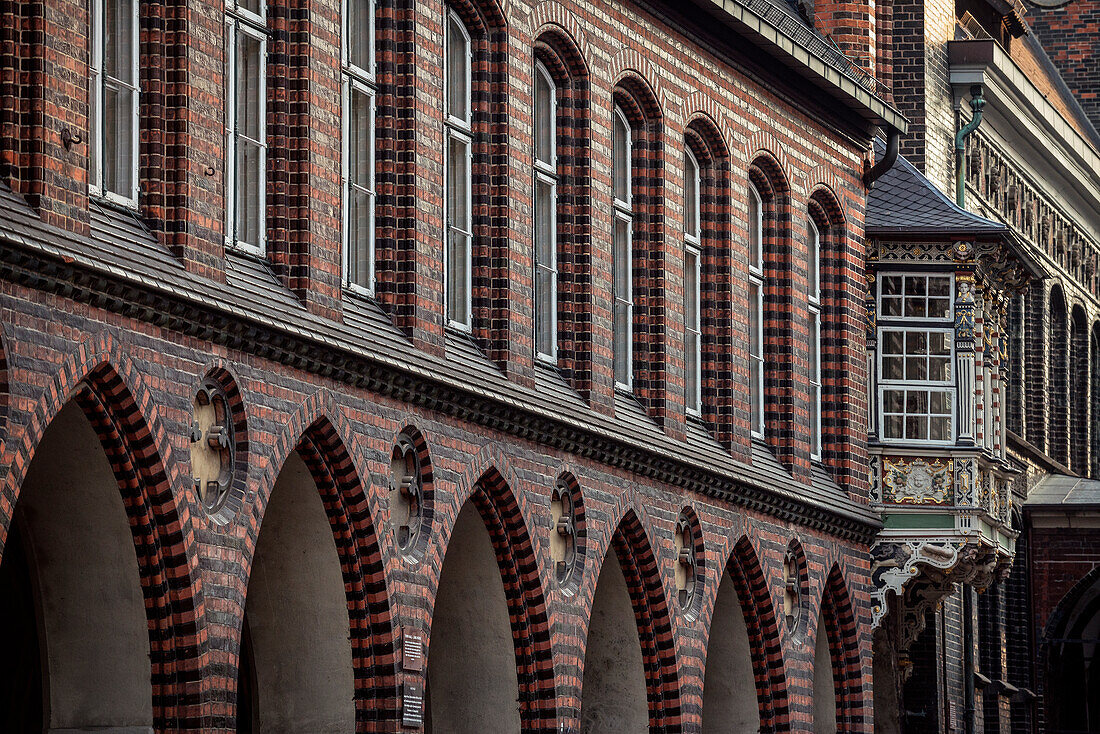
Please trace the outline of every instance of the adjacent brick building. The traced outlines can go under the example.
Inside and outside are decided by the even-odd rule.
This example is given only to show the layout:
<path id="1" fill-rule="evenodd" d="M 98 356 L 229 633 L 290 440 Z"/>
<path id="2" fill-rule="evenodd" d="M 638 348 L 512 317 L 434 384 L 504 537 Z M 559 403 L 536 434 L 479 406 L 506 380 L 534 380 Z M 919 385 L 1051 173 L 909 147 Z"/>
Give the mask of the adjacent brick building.
<path id="1" fill-rule="evenodd" d="M 2 5 L 3 183 L 0 187 L 0 637 L 0 727 L 9 730 L 215 731 L 872 731 L 869 546 L 880 524 L 867 503 L 864 216 L 871 137 L 906 122 L 876 91 L 872 6 L 852 2 L 807 13 L 855 62 L 817 35 L 793 9 L 767 2 L 723 3 L 329 0 L 306 3 L 7 0 Z"/>

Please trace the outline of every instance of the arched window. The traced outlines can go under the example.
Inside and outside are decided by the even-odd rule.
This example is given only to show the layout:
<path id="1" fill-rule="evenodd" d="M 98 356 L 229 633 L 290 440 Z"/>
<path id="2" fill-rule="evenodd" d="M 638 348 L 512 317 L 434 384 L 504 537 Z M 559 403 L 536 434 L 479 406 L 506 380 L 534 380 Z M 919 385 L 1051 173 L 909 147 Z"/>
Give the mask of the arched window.
<path id="1" fill-rule="evenodd" d="M 764 366 L 763 310 L 764 271 L 763 248 L 763 202 L 755 184 L 749 183 L 749 310 L 750 316 L 749 323 L 750 388 L 751 398 L 751 427 L 752 435 L 763 438 L 764 434 Z"/>
<path id="2" fill-rule="evenodd" d="M 689 145 L 684 147 L 684 237 L 685 243 L 684 262 L 685 380 L 685 403 L 687 414 L 701 416 L 702 406 L 701 372 L 702 354 L 701 311 L 701 247 L 702 241 L 700 203 L 700 171 L 698 162 Z"/>
<path id="3" fill-rule="evenodd" d="M 614 111 L 612 142 L 614 210 L 613 239 L 613 294 L 614 302 L 613 325 L 614 370 L 616 386 L 628 390 L 632 388 L 633 302 L 632 284 L 633 264 L 632 242 L 633 236 L 633 200 L 631 176 L 632 155 L 633 151 L 631 127 L 624 111 L 617 105 Z"/>
<path id="4" fill-rule="evenodd" d="M 375 136 L 374 131 L 374 118 L 376 86 L 375 73 L 375 0 L 344 0 L 342 47 L 342 92 L 343 132 L 342 168 L 343 194 L 343 259 L 344 281 L 348 287 L 374 293 Z"/>
<path id="5" fill-rule="evenodd" d="M 821 368 L 821 318 L 822 310 L 821 299 L 820 276 L 821 233 L 811 216 L 807 220 L 808 235 L 807 270 L 808 319 L 809 325 L 809 402 L 810 454 L 812 459 L 819 459 L 821 455 L 821 405 L 822 391 Z"/>
<path id="6" fill-rule="evenodd" d="M 557 356 L 557 218 L 558 196 L 557 145 L 557 89 L 553 77 L 541 61 L 536 61 L 534 92 L 534 192 L 535 318 L 536 357 L 555 364 Z"/>
<path id="7" fill-rule="evenodd" d="M 445 86 L 446 136 L 445 169 L 446 229 L 445 283 L 446 315 L 448 324 L 467 331 L 472 330 L 472 256 L 473 234 L 472 211 L 472 138 L 473 134 L 471 92 L 472 47 L 470 34 L 462 19 L 453 10 L 448 12 L 446 30 Z"/>
<path id="8" fill-rule="evenodd" d="M 139 75 L 139 2 L 135 0 L 93 0 L 91 5 L 92 21 L 91 27 L 90 102 L 89 190 L 91 194 L 135 209 L 138 203 Z"/>
<path id="9" fill-rule="evenodd" d="M 226 77 L 227 81 L 226 130 L 226 203 L 227 215 L 226 244 L 239 247 L 261 255 L 266 253 L 267 74 L 266 69 L 267 33 L 266 4 L 263 0 L 243 0 L 226 3 Z"/>

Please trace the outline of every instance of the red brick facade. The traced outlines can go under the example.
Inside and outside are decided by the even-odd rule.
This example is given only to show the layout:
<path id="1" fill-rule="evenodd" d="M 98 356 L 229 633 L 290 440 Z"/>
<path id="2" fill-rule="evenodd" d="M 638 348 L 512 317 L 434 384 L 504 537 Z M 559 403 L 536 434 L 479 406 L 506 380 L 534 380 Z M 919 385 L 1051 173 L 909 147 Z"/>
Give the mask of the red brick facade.
<path id="1" fill-rule="evenodd" d="M 89 282 L 70 288 L 35 278 L 34 256 L 66 268 L 68 259 L 41 252 L 22 261 L 21 224 L 0 220 L 5 258 L 0 270 L 0 550 L 19 502 L 22 481 L 50 422 L 73 397 L 96 429 L 119 482 L 137 551 L 152 644 L 155 731 L 232 731 L 248 578 L 269 497 L 287 458 L 300 453 L 324 503 L 343 573 L 354 653 L 357 731 L 400 731 L 403 686 L 423 684 L 424 674 L 400 666 L 402 631 L 428 633 L 451 530 L 468 499 L 486 523 L 507 597 L 524 731 L 577 731 L 588 624 L 602 559 L 613 554 L 623 568 L 640 633 L 651 731 L 700 731 L 708 631 L 722 568 L 734 579 L 749 633 L 763 731 L 812 731 L 815 639 L 828 635 L 840 731 L 871 732 L 870 521 L 842 519 L 867 503 L 863 239 L 865 133 L 819 99 L 801 96 L 761 60 L 663 5 L 565 2 L 455 2 L 474 37 L 474 341 L 481 370 L 497 369 L 517 392 L 485 397 L 529 417 L 523 431 L 475 415 L 477 395 L 439 401 L 400 376 L 425 371 L 423 356 L 458 370 L 463 355 L 444 327 L 442 245 L 443 223 L 442 2 L 382 0 L 378 13 L 377 304 L 370 304 L 406 337 L 411 362 L 390 361 L 388 384 L 354 371 L 357 357 L 338 335 L 365 327 L 340 287 L 339 2 L 274 3 L 268 13 L 267 262 L 285 301 L 268 305 L 323 322 L 331 337 L 291 327 L 272 343 L 264 326 L 227 337 L 226 324 L 265 316 L 264 294 L 249 294 L 260 313 L 246 317 L 228 306 L 243 283 L 226 265 L 222 179 L 222 10 L 214 4 L 182 0 L 166 5 L 142 3 L 141 218 L 157 239 L 137 246 L 170 250 L 181 274 L 211 299 L 193 316 L 177 317 L 167 306 L 129 307 Z M 100 225 L 87 200 L 87 13 L 80 2 L 4 0 L 3 76 L 15 92 L 3 98 L 5 182 L 53 229 L 40 230 L 98 258 L 88 235 Z M 560 205 L 559 371 L 584 412 L 571 447 L 546 438 L 563 423 L 538 402 L 539 369 L 533 358 L 531 211 L 531 78 L 536 55 L 559 83 Z M 616 102 L 629 112 L 636 134 L 635 398 L 646 414 L 632 412 L 615 393 L 611 344 L 611 114 Z M 685 418 L 681 154 L 686 140 L 703 170 L 703 414 L 700 426 Z M 192 484 L 189 457 L 193 390 L 208 376 L 221 384 L 235 409 L 236 471 L 226 506 L 210 517 Z M 750 179 L 766 197 L 766 445 L 749 439 L 747 201 Z M 391 451 L 401 434 L 413 436 L 426 468 L 422 536 L 410 551 L 397 548 L 389 504 Z M 822 232 L 823 463 L 811 462 L 806 246 L 811 215 Z M 550 554 L 550 492 L 562 475 L 570 478 L 582 502 L 576 589 L 559 586 Z M 704 584 L 693 613 L 676 604 L 673 534 L 684 508 L 698 525 Z M 695 455 L 664 470 L 661 446 L 633 445 L 631 461 L 610 457 L 588 435 L 605 419 L 627 427 L 649 417 L 673 450 Z M 784 554 L 793 539 L 802 548 L 807 573 L 802 627 L 792 635 L 782 616 Z M 690 469 L 741 488 L 731 495 L 686 478 Z M 723 480 L 709 465 L 707 450 L 737 461 Z M 864 16 L 846 32 L 864 45 L 874 21 Z M 345 361 L 322 368 L 314 355 L 333 352 Z"/>

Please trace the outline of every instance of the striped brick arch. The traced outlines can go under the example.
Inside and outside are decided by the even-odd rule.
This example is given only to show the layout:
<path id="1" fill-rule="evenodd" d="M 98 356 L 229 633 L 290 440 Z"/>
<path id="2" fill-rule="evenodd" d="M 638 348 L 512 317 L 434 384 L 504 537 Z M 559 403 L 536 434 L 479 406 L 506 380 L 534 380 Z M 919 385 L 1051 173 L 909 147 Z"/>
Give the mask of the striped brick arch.
<path id="1" fill-rule="evenodd" d="M 555 732 L 557 724 L 555 680 L 551 650 L 549 619 L 537 562 L 537 556 L 520 507 L 514 494 L 498 469 L 492 466 L 481 474 L 470 497 L 485 524 L 493 547 L 505 590 L 516 660 L 521 722 L 525 732 Z"/>
<path id="2" fill-rule="evenodd" d="M 670 613 L 661 580 L 662 576 L 657 560 L 642 523 L 632 510 L 628 510 L 620 522 L 612 538 L 612 547 L 622 569 L 637 623 L 644 667 L 651 732 L 680 731 L 682 716 L 674 636 L 671 626 Z"/>
<path id="3" fill-rule="evenodd" d="M 790 718 L 785 667 L 779 627 L 768 582 L 751 541 L 743 536 L 735 546 L 725 568 L 734 584 L 748 631 L 760 713 L 760 732 L 786 731 L 789 727 Z"/>
<path id="4" fill-rule="evenodd" d="M 863 671 L 860 652 L 857 621 L 840 567 L 834 564 L 826 581 L 822 594 L 821 612 L 825 627 L 816 634 L 826 633 L 828 639 L 836 696 L 837 732 L 864 732 L 866 719 L 863 686 Z"/>
<path id="5" fill-rule="evenodd" d="M 267 505 L 276 481 L 292 451 L 299 453 L 315 482 L 329 521 L 342 571 L 347 602 L 353 659 L 356 720 L 356 732 L 389 732 L 399 718 L 400 708 L 396 688 L 395 645 L 392 614 L 387 589 L 382 556 L 368 498 L 347 447 L 351 433 L 345 420 L 326 393 L 317 393 L 309 398 L 291 419 L 276 442 L 264 481 L 262 501 L 255 502 L 249 541 L 249 554 L 254 554 L 261 527 L 258 512 Z"/>
<path id="6" fill-rule="evenodd" d="M 153 723 L 156 731 L 201 728 L 203 692 L 201 678 L 202 659 L 206 646 L 202 589 L 194 549 L 194 539 L 187 502 L 178 503 L 172 486 L 179 486 L 178 470 L 165 470 L 176 465 L 167 438 L 154 412 L 152 401 L 132 363 L 108 335 L 94 344 L 84 344 L 63 364 L 20 431 L 10 436 L 5 458 L 10 469 L 0 500 L 0 554 L 12 520 L 14 506 L 37 448 L 52 421 L 71 400 L 75 400 L 95 430 L 119 485 L 134 541 L 146 611 L 150 644 Z"/>

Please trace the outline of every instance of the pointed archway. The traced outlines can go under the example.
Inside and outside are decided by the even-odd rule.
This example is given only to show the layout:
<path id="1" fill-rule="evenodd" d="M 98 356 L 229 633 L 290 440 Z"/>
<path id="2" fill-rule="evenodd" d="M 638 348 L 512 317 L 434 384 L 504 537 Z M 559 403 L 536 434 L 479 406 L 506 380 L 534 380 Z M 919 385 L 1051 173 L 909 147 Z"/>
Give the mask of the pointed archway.
<path id="1" fill-rule="evenodd" d="M 264 486 L 270 487 L 254 547 L 238 656 L 237 731 L 253 733 L 289 731 L 370 732 L 390 730 L 397 717 L 392 624 L 381 554 L 366 497 L 342 436 L 349 435 L 330 420 L 319 396 L 313 397 L 295 414 L 277 443 Z"/>
<path id="2" fill-rule="evenodd" d="M 834 564 L 824 586 L 817 624 L 814 663 L 814 695 L 813 708 L 815 732 L 825 733 L 862 731 L 864 724 L 863 664 L 860 653 L 855 615 L 843 576 L 838 566 Z"/>
<path id="3" fill-rule="evenodd" d="M 586 642 L 582 692 L 581 729 L 585 734 L 599 732 L 631 734 L 641 731 L 662 732 L 676 729 L 680 723 L 679 687 L 677 678 L 674 644 L 663 586 L 653 551 L 642 525 L 633 511 L 628 511 L 615 531 L 595 589 Z"/>
<path id="4" fill-rule="evenodd" d="M 531 539 L 514 495 L 501 473 L 491 466 L 481 474 L 456 520 L 448 540 L 433 608 L 428 654 L 426 731 L 438 733 L 495 731 L 554 732 L 556 725 L 555 695 L 547 613 Z"/>
<path id="5" fill-rule="evenodd" d="M 780 730 L 788 719 L 785 670 L 776 617 L 768 585 L 754 548 L 747 537 L 742 537 L 732 550 L 720 583 L 710 628 L 703 694 L 703 732 L 771 732 Z"/>
<path id="6" fill-rule="evenodd" d="M 81 347 L 62 365 L 34 408 L 8 435 L 10 470 L 0 498 L 14 501 L 7 515 L 0 500 L 0 540 L 19 544 L 4 553 L 7 582 L 22 584 L 23 612 L 14 611 L 25 629 L 33 624 L 40 655 L 36 669 L 30 649 L 24 657 L 25 687 L 41 689 L 41 722 L 48 727 L 98 725 L 102 722 L 138 721 L 137 727 L 158 731 L 199 725 L 201 712 L 200 662 L 205 643 L 201 623 L 203 604 L 186 505 L 178 506 L 166 466 L 176 466 L 141 379 L 129 360 L 107 337 Z M 103 691 L 102 675 L 87 668 L 89 658 L 114 667 L 129 680 L 124 694 L 116 680 L 109 691 Z M 91 648 L 110 643 L 120 658 Z M 70 616 L 70 604 L 78 603 L 77 621 L 59 619 Z M 34 616 L 26 614 L 28 600 L 33 601 Z"/>

